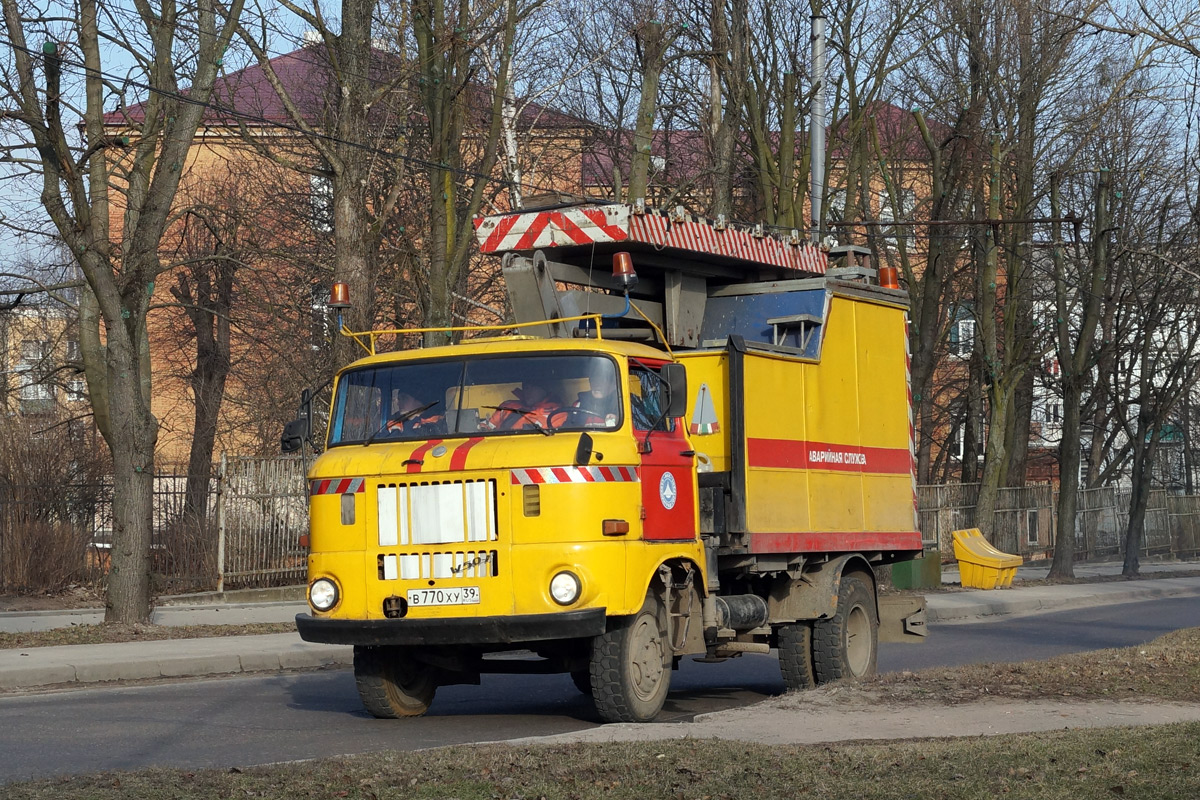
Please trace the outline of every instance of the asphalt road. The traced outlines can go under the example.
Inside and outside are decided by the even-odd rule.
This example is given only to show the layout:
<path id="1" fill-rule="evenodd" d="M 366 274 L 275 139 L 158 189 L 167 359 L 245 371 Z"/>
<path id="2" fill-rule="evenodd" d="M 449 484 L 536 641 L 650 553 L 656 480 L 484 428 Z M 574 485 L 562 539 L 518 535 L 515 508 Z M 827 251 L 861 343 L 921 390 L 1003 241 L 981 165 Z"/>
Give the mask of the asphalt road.
<path id="1" fill-rule="evenodd" d="M 361 709 L 350 671 L 336 671 L 75 691 L 0 699 L 0 783 L 63 774 L 150 766 L 229 767 L 388 749 L 413 749 L 559 733 L 599 725 L 590 703 L 565 676 L 485 676 L 481 686 L 442 687 L 428 715 L 418 720 L 388 721 L 370 719 Z M 936 626 L 923 646 L 882 645 L 880 670 L 919 669 L 926 666 L 1045 658 L 1062 653 L 1137 644 L 1171 630 L 1198 625 L 1200 599 L 1177 598 L 1040 615 L 1002 621 Z M 673 679 L 672 692 L 660 720 L 684 724 L 696 714 L 751 703 L 784 691 L 775 657 L 757 655 L 713 665 L 685 662 Z"/>

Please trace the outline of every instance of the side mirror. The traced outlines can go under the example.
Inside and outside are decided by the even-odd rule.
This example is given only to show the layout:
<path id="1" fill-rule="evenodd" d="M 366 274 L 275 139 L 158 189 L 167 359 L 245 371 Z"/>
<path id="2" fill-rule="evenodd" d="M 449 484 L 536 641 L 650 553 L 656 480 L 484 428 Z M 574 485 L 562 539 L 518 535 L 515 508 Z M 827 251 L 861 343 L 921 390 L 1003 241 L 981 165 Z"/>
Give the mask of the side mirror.
<path id="1" fill-rule="evenodd" d="M 281 452 L 286 453 L 293 453 L 301 450 L 305 441 L 309 439 L 310 435 L 309 419 L 303 416 L 287 423 L 284 428 L 281 439 Z"/>
<path id="2" fill-rule="evenodd" d="M 580 436 L 575 454 L 574 463 L 580 466 L 585 466 L 590 463 L 593 453 L 593 440 L 589 433 L 583 431 Z"/>
<path id="3" fill-rule="evenodd" d="M 688 396 L 686 368 L 681 364 L 674 363 L 664 365 L 661 370 L 661 375 L 667 396 L 664 403 L 665 416 L 669 418 L 677 418 L 686 414 Z"/>

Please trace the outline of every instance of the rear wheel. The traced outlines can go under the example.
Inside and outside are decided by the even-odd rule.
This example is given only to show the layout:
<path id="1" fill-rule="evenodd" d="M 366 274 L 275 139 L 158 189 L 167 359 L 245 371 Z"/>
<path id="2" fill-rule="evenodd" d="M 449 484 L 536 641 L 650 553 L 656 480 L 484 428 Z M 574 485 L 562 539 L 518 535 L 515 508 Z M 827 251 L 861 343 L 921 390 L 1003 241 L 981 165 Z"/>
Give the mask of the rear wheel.
<path id="1" fill-rule="evenodd" d="M 437 689 L 431 666 L 412 659 L 400 647 L 369 647 L 355 646 L 353 660 L 355 680 L 360 697 L 367 711 L 377 718 L 396 718 L 421 716 L 428 710 Z"/>
<path id="2" fill-rule="evenodd" d="M 668 643 L 666 611 L 656 593 L 651 591 L 637 614 L 616 622 L 610 630 L 594 639 L 589 667 L 591 694 L 601 718 L 607 722 L 644 722 L 653 719 L 663 707 L 669 688 L 673 655 Z"/>
<path id="3" fill-rule="evenodd" d="M 861 678 L 873 676 L 877 670 L 877 651 L 878 619 L 874 594 L 870 579 L 861 573 L 850 573 L 842 576 L 838 593 L 837 611 L 832 618 L 815 621 L 813 625 L 813 659 L 814 675 L 818 684 L 848 678 Z"/>
<path id="4" fill-rule="evenodd" d="M 812 625 L 808 622 L 801 621 L 783 625 L 777 628 L 776 642 L 782 675 L 788 690 L 797 691 L 813 688 L 816 684 L 813 665 L 812 646 Z"/>

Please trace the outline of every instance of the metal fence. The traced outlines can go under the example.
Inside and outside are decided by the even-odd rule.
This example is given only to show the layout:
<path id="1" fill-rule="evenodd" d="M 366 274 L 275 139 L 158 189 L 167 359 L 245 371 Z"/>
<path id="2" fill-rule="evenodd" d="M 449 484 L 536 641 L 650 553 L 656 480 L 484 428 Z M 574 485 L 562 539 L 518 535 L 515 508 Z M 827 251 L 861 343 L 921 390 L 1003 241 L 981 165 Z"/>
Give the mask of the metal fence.
<path id="1" fill-rule="evenodd" d="M 1046 556 L 1053 551 L 1058 528 L 1056 517 L 1058 494 L 1049 484 L 999 490 L 991 539 L 997 549 L 1031 558 Z M 1130 489 L 1101 487 L 1078 491 L 1075 540 L 1076 559 L 1084 560 L 1122 554 L 1129 517 Z M 1172 555 L 1182 558 L 1196 557 L 1200 537 L 1200 496 L 1171 496 L 1162 491 L 1152 491 L 1148 498 L 1141 553 L 1146 556 Z M 945 555 L 953 555 L 952 530 L 975 527 L 975 515 L 979 484 L 949 484 L 918 487 L 919 521 L 927 546 L 936 547 Z"/>
<path id="2" fill-rule="evenodd" d="M 199 501 L 187 502 L 187 474 L 164 472 L 155 477 L 152 564 L 156 591 L 164 593 L 286 585 L 304 582 L 306 553 L 298 539 L 308 529 L 306 465 L 299 457 L 223 458 Z M 107 572 L 111 545 L 111 482 L 48 488 L 0 484 L 0 593 L 10 594 L 60 590 L 74 584 L 101 585 Z M 1048 555 L 1054 547 L 1056 494 L 1050 485 L 1000 489 L 992 538 L 997 548 L 1032 558 Z M 1079 559 L 1120 555 L 1128 520 L 1129 490 L 1109 487 L 1079 491 L 1075 547 Z M 1163 492 L 1151 492 L 1146 515 L 1143 554 L 1200 558 L 1200 496 L 1169 496 Z M 953 554 L 951 530 L 973 527 L 979 488 L 977 484 L 919 486 L 919 523 L 928 546 Z"/>
<path id="3" fill-rule="evenodd" d="M 187 474 L 164 470 L 155 475 L 151 564 L 155 592 L 169 593 L 285 585 L 304 582 L 305 555 L 298 538 L 307 531 L 306 464 L 298 457 L 224 458 L 189 506 Z M 56 487 L 0 486 L 0 594 L 14 594 L 60 590 L 74 584 L 100 586 L 107 573 L 112 542 L 112 483 Z"/>

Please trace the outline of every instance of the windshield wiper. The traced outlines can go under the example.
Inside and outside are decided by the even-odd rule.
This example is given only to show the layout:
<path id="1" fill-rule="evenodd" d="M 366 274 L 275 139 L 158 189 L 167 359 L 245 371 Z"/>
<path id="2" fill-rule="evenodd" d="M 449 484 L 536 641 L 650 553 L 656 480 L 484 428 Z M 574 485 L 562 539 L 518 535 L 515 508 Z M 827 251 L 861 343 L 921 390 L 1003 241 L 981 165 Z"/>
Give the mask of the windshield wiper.
<path id="1" fill-rule="evenodd" d="M 395 414 L 384 422 L 382 426 L 363 442 L 364 446 L 370 445 L 378 436 L 388 431 L 391 426 L 397 424 L 401 424 L 428 410 L 439 403 L 439 400 L 435 400 L 415 409 Z"/>
<path id="2" fill-rule="evenodd" d="M 535 415 L 535 410 L 510 405 L 502 406 L 487 405 L 480 408 L 492 410 L 509 411 L 517 413 L 528 419 L 535 429 L 544 435 L 549 436 L 553 435 L 555 431 L 545 426 L 536 419 Z"/>

